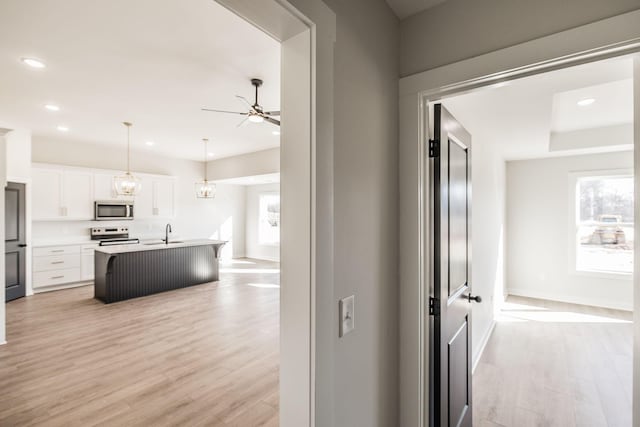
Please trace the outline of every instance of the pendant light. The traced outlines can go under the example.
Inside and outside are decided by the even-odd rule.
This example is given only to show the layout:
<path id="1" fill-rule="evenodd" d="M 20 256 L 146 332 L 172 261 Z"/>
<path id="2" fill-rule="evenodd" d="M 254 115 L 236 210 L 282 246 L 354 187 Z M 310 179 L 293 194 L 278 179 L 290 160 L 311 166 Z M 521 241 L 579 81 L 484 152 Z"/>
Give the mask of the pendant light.
<path id="1" fill-rule="evenodd" d="M 207 151 L 208 139 L 204 138 L 203 140 L 204 144 L 204 177 L 203 181 L 195 183 L 195 190 L 197 198 L 202 198 L 211 199 L 215 198 L 216 192 L 216 184 L 212 183 L 207 180 Z"/>
<path id="2" fill-rule="evenodd" d="M 130 170 L 130 129 L 133 123 L 123 122 L 127 129 L 127 169 L 126 174 L 114 177 L 113 184 L 117 195 L 130 196 L 135 196 L 141 191 L 141 180 L 133 175 Z"/>

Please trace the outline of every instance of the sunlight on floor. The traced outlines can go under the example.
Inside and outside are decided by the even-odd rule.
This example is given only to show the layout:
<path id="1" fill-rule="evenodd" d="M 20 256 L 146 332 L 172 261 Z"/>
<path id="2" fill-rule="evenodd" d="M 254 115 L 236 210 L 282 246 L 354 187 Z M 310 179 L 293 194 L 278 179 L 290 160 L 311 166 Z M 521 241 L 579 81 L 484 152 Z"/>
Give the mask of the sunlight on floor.
<path id="1" fill-rule="evenodd" d="M 525 322 L 529 321 L 559 323 L 623 323 L 628 324 L 632 323 L 631 321 L 612 317 L 601 316 L 583 313 L 566 311 L 553 311 L 546 308 L 535 306 L 505 302 L 504 306 L 496 318 L 496 322 Z"/>
<path id="2" fill-rule="evenodd" d="M 249 286 L 259 288 L 275 288 L 279 289 L 280 287 L 280 285 L 279 284 L 261 283 L 248 283 L 247 286 Z"/>
<path id="3" fill-rule="evenodd" d="M 279 274 L 281 269 L 262 269 L 258 268 L 254 269 L 248 268 L 249 269 L 233 268 L 220 268 L 220 273 L 248 274 Z"/>
<path id="4" fill-rule="evenodd" d="M 222 260 L 219 265 L 255 265 L 256 263 L 252 261 L 247 260 L 233 259 L 225 259 L 227 260 Z"/>

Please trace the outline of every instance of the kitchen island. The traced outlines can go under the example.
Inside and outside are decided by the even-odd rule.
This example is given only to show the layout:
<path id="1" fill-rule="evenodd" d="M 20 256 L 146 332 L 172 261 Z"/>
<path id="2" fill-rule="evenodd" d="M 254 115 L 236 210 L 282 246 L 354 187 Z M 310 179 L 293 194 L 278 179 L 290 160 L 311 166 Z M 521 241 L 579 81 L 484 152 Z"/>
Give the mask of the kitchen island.
<path id="1" fill-rule="evenodd" d="M 94 297 L 106 303 L 110 303 L 219 280 L 219 262 L 220 250 L 226 242 L 215 240 L 192 240 L 180 242 L 153 242 L 130 245 L 103 246 L 95 249 L 95 286 Z"/>

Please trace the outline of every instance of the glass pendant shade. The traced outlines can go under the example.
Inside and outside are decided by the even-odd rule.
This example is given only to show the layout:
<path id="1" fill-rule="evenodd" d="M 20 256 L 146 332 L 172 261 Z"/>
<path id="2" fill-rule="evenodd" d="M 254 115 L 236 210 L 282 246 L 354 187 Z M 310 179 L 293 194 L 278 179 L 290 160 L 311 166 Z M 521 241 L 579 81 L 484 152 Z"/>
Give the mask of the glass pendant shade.
<path id="1" fill-rule="evenodd" d="M 128 196 L 134 196 L 138 194 L 142 187 L 141 180 L 133 175 L 130 170 L 130 128 L 132 124 L 128 122 L 122 122 L 127 128 L 127 170 L 125 174 L 114 177 L 113 181 L 114 189 L 117 195 Z"/>
<path id="2" fill-rule="evenodd" d="M 216 192 L 216 184 L 212 183 L 207 180 L 207 149 L 208 139 L 203 139 L 204 145 L 204 179 L 201 181 L 195 183 L 196 198 L 211 199 L 215 198 Z"/>
<path id="3" fill-rule="evenodd" d="M 206 181 L 199 182 L 195 184 L 196 198 L 215 198 L 216 192 L 216 186 L 215 184 L 205 180 Z"/>
<path id="4" fill-rule="evenodd" d="M 133 196 L 139 193 L 141 189 L 141 182 L 140 178 L 136 177 L 129 172 L 122 175 L 114 177 L 114 187 L 116 194 L 120 195 L 129 196 Z"/>

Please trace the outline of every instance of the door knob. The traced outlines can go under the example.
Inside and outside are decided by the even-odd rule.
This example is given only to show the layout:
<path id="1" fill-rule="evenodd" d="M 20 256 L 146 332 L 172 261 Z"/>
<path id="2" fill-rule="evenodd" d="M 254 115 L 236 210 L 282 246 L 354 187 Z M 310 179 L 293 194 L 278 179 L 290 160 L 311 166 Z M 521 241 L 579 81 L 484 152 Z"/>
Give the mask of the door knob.
<path id="1" fill-rule="evenodd" d="M 18 244 L 18 247 L 25 248 L 23 247 L 27 247 L 27 244 Z"/>
<path id="2" fill-rule="evenodd" d="M 468 298 L 469 302 L 475 301 L 477 303 L 481 303 L 482 301 L 482 300 L 481 296 L 478 295 L 474 296 L 470 294 L 469 293 Z"/>

